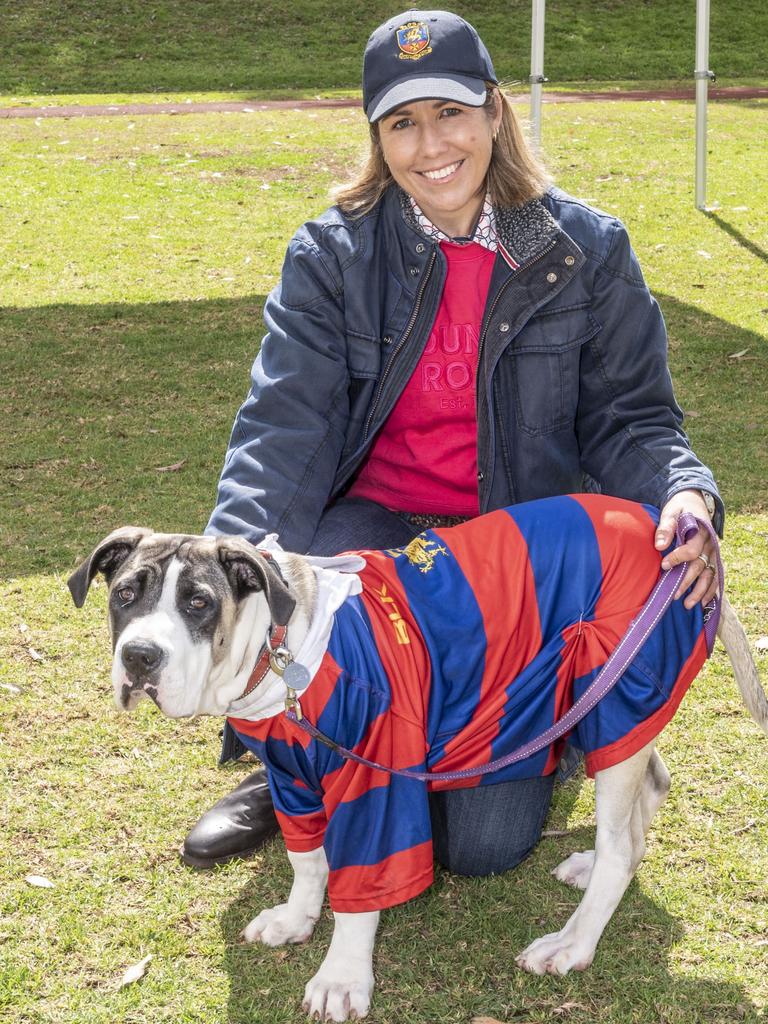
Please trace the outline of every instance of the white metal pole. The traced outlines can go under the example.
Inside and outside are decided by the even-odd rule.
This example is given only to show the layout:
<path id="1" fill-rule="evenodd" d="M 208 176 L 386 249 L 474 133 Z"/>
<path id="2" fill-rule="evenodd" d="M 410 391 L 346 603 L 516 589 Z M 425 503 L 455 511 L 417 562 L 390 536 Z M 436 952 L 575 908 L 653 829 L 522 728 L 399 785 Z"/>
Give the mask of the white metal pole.
<path id="1" fill-rule="evenodd" d="M 540 146 L 541 140 L 541 123 L 542 89 L 543 85 L 547 80 L 543 75 L 544 63 L 544 42 L 545 0 L 532 0 L 531 60 L 531 71 L 529 79 L 530 87 L 530 114 L 532 139 L 536 146 Z"/>
<path id="2" fill-rule="evenodd" d="M 696 28 L 695 81 L 696 107 L 695 156 L 695 204 L 697 209 L 706 210 L 707 137 L 707 117 L 708 85 L 710 80 L 714 80 L 715 76 L 709 69 L 709 44 L 710 0 L 697 0 Z"/>

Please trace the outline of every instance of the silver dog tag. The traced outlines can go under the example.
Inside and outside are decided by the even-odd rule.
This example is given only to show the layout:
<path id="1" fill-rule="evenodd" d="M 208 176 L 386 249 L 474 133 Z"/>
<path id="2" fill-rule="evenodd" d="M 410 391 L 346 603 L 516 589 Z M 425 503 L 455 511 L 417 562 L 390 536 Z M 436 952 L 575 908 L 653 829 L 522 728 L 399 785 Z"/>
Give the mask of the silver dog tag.
<path id="1" fill-rule="evenodd" d="M 288 664 L 283 673 L 283 680 L 287 687 L 299 691 L 305 689 L 310 682 L 311 678 L 309 671 L 304 665 L 296 662 L 292 662 Z"/>

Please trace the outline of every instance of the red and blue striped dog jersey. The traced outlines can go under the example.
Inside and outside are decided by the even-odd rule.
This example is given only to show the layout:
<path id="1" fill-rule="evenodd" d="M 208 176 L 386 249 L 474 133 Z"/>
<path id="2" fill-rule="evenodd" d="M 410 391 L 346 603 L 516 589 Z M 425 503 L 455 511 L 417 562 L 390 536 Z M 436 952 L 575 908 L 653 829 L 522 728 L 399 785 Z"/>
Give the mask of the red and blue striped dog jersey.
<path id="1" fill-rule="evenodd" d="M 324 734 L 363 757 L 394 768 L 448 772 L 486 764 L 522 745 L 557 721 L 590 684 L 658 580 L 660 556 L 653 546 L 657 509 L 599 495 L 579 495 L 522 503 L 449 529 L 428 530 L 403 549 L 364 553 L 363 590 L 338 609 L 322 665 L 301 700 L 303 712 Z M 359 912 L 387 907 L 414 897 L 432 882 L 433 866 L 428 790 L 495 783 L 551 773 L 559 761 L 559 744 L 494 774 L 454 783 L 422 783 L 347 761 L 281 715 L 261 721 L 229 719 L 242 739 L 265 763 L 287 849 L 304 852 L 324 845 L 330 869 L 329 894 L 333 910 Z M 625 760 L 652 739 L 668 722 L 706 657 L 701 608 L 686 610 L 679 600 L 672 605 L 618 685 L 574 728 L 569 741 L 585 752 L 588 774 Z"/>

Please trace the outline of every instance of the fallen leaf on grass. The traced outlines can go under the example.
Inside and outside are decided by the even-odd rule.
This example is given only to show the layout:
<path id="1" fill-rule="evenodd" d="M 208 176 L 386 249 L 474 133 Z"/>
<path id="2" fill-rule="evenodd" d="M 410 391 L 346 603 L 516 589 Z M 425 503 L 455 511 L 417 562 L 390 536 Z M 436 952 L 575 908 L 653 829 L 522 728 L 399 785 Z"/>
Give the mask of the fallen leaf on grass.
<path id="1" fill-rule="evenodd" d="M 46 888 L 54 888 L 55 884 L 46 877 L 32 874 L 25 876 L 25 881 L 29 884 L 35 887 Z"/>
<path id="2" fill-rule="evenodd" d="M 42 662 L 44 659 L 43 655 L 31 646 L 26 648 L 27 652 L 34 662 Z"/>
<path id="3" fill-rule="evenodd" d="M 762 636 L 756 641 L 755 646 L 757 650 L 762 651 L 768 650 L 768 636 Z"/>
<path id="4" fill-rule="evenodd" d="M 177 471 L 186 463 L 187 459 L 183 459 L 176 463 L 170 465 L 159 467 L 155 467 L 156 472 L 172 472 Z"/>
<path id="5" fill-rule="evenodd" d="M 4 690 L 8 692 L 13 695 L 19 695 L 24 692 L 22 688 L 12 683 L 0 682 L 0 689 Z"/>
<path id="6" fill-rule="evenodd" d="M 742 826 L 732 831 L 731 835 L 737 835 L 749 830 L 754 827 L 758 823 L 754 820 L 750 820 Z"/>
<path id="7" fill-rule="evenodd" d="M 587 1009 L 584 1005 L 577 1002 L 566 1002 L 553 1010 L 553 1013 L 560 1015 L 568 1014 L 573 1010 L 579 1009 L 582 1010 Z"/>
<path id="8" fill-rule="evenodd" d="M 729 355 L 728 358 L 734 360 L 739 359 L 746 355 L 750 350 L 748 349 L 744 349 Z"/>
<path id="9" fill-rule="evenodd" d="M 704 250 L 697 250 L 697 255 L 707 259 L 711 259 L 712 257 L 710 253 Z"/>
<path id="10" fill-rule="evenodd" d="M 191 935 L 199 930 L 199 925 L 192 920 L 189 914 L 186 914 L 183 919 L 179 923 L 179 928 L 186 934 Z"/>
<path id="11" fill-rule="evenodd" d="M 472 1024 L 504 1024 L 500 1021 L 498 1019 L 484 1016 L 472 1018 Z"/>
<path id="12" fill-rule="evenodd" d="M 141 979 L 146 973 L 149 964 L 153 958 L 153 954 L 149 954 L 140 961 L 128 968 L 125 972 L 118 987 L 121 989 Z"/>

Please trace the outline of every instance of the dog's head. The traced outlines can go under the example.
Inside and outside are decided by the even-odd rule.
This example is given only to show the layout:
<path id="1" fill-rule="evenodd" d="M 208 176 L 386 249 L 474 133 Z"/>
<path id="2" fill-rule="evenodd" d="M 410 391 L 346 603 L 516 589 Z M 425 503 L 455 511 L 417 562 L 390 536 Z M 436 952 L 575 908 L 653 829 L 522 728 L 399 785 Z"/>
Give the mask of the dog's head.
<path id="1" fill-rule="evenodd" d="M 68 585 L 77 608 L 83 606 L 91 583 L 98 572 L 105 576 L 109 590 L 109 617 L 113 648 L 112 678 L 117 705 L 130 711 L 142 697 L 150 697 L 170 718 L 222 711 L 222 701 L 209 691 L 217 681 L 223 685 L 232 677 L 232 643 L 246 600 L 256 594 L 261 598 L 257 616 L 249 618 L 263 638 L 270 623 L 286 625 L 296 604 L 275 563 L 244 539 L 233 537 L 203 537 L 155 533 L 143 528 L 124 527 L 107 536 L 69 579 Z"/>

